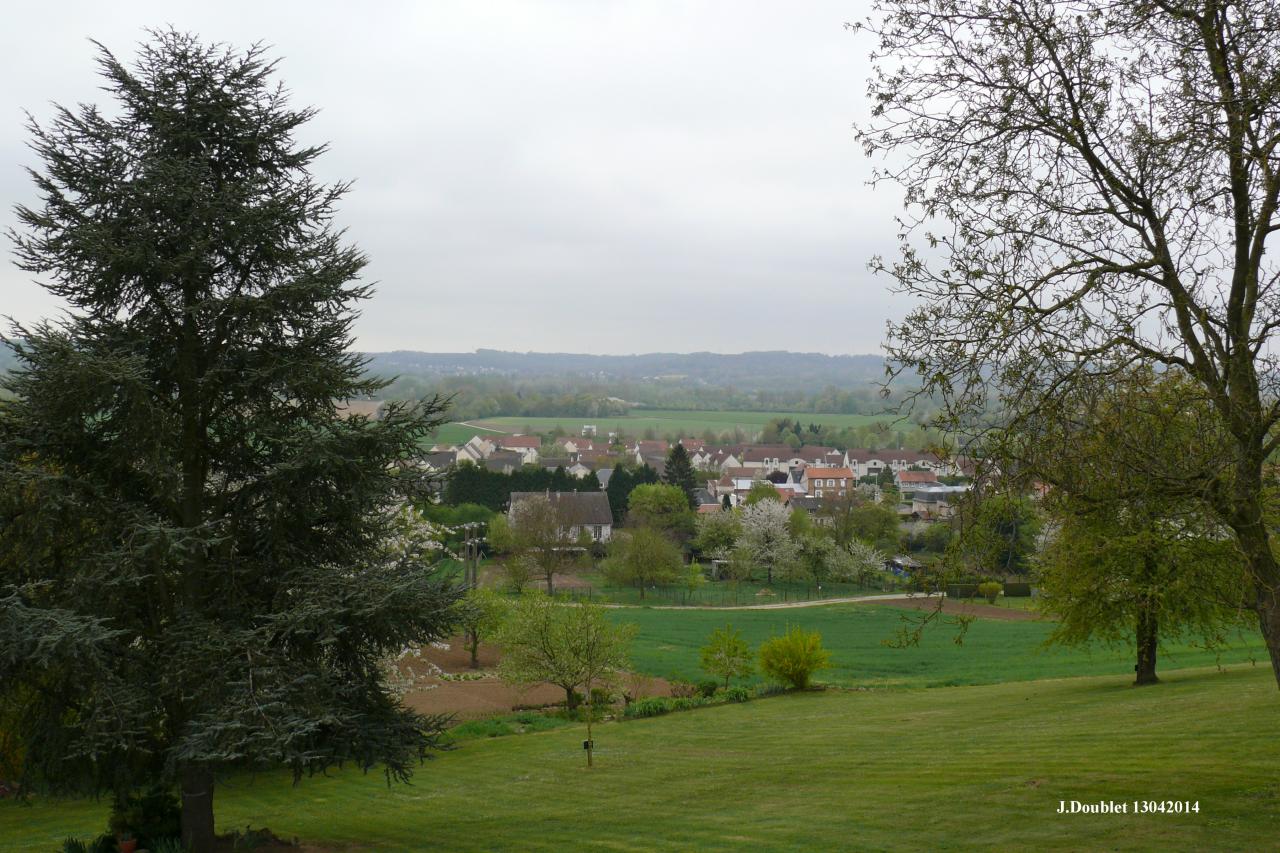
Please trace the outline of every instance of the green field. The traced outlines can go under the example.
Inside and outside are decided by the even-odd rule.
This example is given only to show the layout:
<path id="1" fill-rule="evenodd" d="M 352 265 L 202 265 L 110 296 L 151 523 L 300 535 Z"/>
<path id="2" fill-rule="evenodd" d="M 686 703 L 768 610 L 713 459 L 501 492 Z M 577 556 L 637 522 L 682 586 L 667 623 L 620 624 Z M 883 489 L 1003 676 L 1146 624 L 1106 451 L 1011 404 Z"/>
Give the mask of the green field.
<path id="1" fill-rule="evenodd" d="M 562 417 L 496 417 L 443 425 L 431 438 L 431 443 L 460 444 L 477 434 L 492 432 L 546 434 L 558 427 L 568 434 L 577 435 L 584 424 L 595 424 L 602 438 L 610 431 L 619 430 L 631 437 L 639 436 L 649 429 L 659 436 L 670 434 L 699 438 L 707 429 L 719 433 L 740 429 L 750 437 L 761 430 L 769 420 L 786 417 L 840 428 L 880 423 L 893 424 L 893 417 L 884 415 L 828 414 L 777 412 L 694 411 L 641 409 L 632 415 L 608 418 Z M 915 425 L 903 422 L 898 428 L 910 431 L 916 429 Z"/>
<path id="2" fill-rule="evenodd" d="M 890 416 L 843 414 L 825 414 L 782 412 L 691 411 L 640 409 L 626 417 L 595 418 L 577 417 L 498 417 L 476 420 L 469 423 L 510 432 L 547 433 L 558 426 L 567 433 L 578 435 L 584 424 L 595 424 L 602 437 L 612 430 L 620 430 L 632 437 L 651 429 L 658 435 L 677 433 L 684 436 L 697 437 L 709 429 L 718 433 L 739 428 L 749 434 L 759 432 L 768 421 L 783 417 L 797 418 L 806 423 L 816 423 L 837 427 L 861 426 L 893 420 Z M 914 425 L 904 424 L 904 428 L 914 429 Z"/>
<path id="3" fill-rule="evenodd" d="M 583 768 L 580 724 L 536 734 L 470 741 L 420 768 L 413 785 L 388 787 L 381 776 L 349 770 L 291 785 L 281 774 L 222 785 L 216 799 L 220 832 L 252 825 L 335 849 L 384 850 L 909 850 L 1274 850 L 1280 817 L 1280 697 L 1268 667 L 1237 666 L 1225 673 L 1204 669 L 1178 672 L 1156 687 L 1133 689 L 1122 676 L 930 690 L 832 691 L 794 695 L 596 727 L 597 768 Z M 5 850 L 50 852 L 69 834 L 88 836 L 106 825 L 106 801 L 0 803 L 0 839 Z M 1200 813 L 1058 815 L 1059 800 L 1131 802 L 1136 799 L 1197 802 Z"/>
<path id="4" fill-rule="evenodd" d="M 884 645 L 908 624 L 903 615 L 918 618 L 917 613 L 883 605 L 834 605 L 793 609 L 716 611 L 631 608 L 610 611 L 615 621 L 636 623 L 639 632 L 633 647 L 633 667 L 644 674 L 695 681 L 708 678 L 699 668 L 699 652 L 711 630 L 731 623 L 754 648 L 771 635 L 783 633 L 790 624 L 819 632 L 832 655 L 833 669 L 820 673 L 819 680 L 846 686 L 940 687 L 1093 675 L 1132 675 L 1134 660 L 1132 649 L 1041 647 L 1054 626 L 1047 622 L 976 619 L 969 626 L 960 645 L 956 644 L 957 629 L 953 621 L 928 627 L 918 645 L 900 649 Z M 1258 632 L 1245 630 L 1230 649 L 1217 654 L 1174 643 L 1160 652 L 1160 670 L 1256 660 L 1264 663 L 1269 659 Z"/>
<path id="5" fill-rule="evenodd" d="M 453 444 L 463 444 L 476 434 L 492 434 L 491 430 L 486 430 L 459 423 L 448 423 L 441 426 L 430 438 L 428 443 Z"/>

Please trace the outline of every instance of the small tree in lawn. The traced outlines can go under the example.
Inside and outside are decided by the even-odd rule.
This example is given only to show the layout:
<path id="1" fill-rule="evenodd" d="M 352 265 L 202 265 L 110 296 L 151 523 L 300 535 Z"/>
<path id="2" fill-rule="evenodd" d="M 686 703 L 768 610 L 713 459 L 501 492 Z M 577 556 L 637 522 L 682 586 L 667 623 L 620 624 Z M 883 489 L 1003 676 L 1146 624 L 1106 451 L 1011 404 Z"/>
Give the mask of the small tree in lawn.
<path id="1" fill-rule="evenodd" d="M 572 711 L 576 706 L 578 688 L 587 695 L 593 685 L 612 685 L 628 665 L 629 646 L 636 628 L 632 625 L 615 625 L 610 622 L 604 609 L 592 604 L 571 605 L 561 604 L 542 594 L 525 595 L 517 602 L 498 637 L 503 651 L 498 673 L 505 680 L 519 684 L 552 683 L 565 691 L 567 708 Z M 591 740 L 592 714 L 588 708 L 588 744 Z M 592 746 L 587 749 L 588 766 L 592 765 Z"/>
<path id="2" fill-rule="evenodd" d="M 470 668 L 475 669 L 479 668 L 478 648 L 481 642 L 491 638 L 498 632 L 508 609 L 508 601 L 491 588 L 477 587 L 468 591 L 455 607 L 455 615 L 457 622 L 462 629 L 470 655 Z"/>
<path id="3" fill-rule="evenodd" d="M 611 555 L 604 565 L 605 576 L 614 584 L 637 586 L 643 600 L 646 585 L 674 582 L 679 576 L 683 563 L 679 548 L 661 532 L 647 527 L 640 527 L 618 535 L 611 544 Z"/>
<path id="4" fill-rule="evenodd" d="M 772 637 L 760 646 L 760 670 L 772 680 L 796 690 L 806 689 L 810 685 L 813 673 L 829 666 L 830 656 L 823 646 L 820 635 L 816 632 L 810 632 L 797 627 L 789 627 L 785 635 Z"/>
<path id="5" fill-rule="evenodd" d="M 729 624 L 723 628 L 713 630 L 706 645 L 701 649 L 701 668 L 712 675 L 724 679 L 724 685 L 727 690 L 731 678 L 747 678 L 753 673 L 752 654 L 749 646 L 738 631 Z"/>
<path id="6" fill-rule="evenodd" d="M 1091 390 L 1079 389 L 1071 405 L 1047 418 L 1045 426 L 1029 434 L 1006 433 L 997 447 L 1004 455 L 1024 457 L 1033 475 L 1054 486 L 1040 506 L 1052 522 L 1050 538 L 1036 562 L 1041 607 L 1058 622 L 1050 641 L 1072 644 L 1133 642 L 1136 650 L 1135 685 L 1157 683 L 1157 654 L 1162 639 L 1183 638 L 1210 648 L 1222 645 L 1248 614 L 1249 582 L 1245 563 L 1223 525 L 1206 511 L 1196 495 L 1168 495 L 1164 477 L 1116 476 L 1137 455 L 1145 467 L 1181 476 L 1190 470 L 1219 471 L 1225 466 L 1220 426 L 1201 390 L 1178 372 L 1140 369 L 1112 376 Z"/>
<path id="7" fill-rule="evenodd" d="M 571 536 L 572 527 L 561 511 L 557 503 L 549 497 L 541 495 L 531 495 L 525 497 L 512 508 L 511 530 L 513 546 L 519 566 L 544 580 L 548 595 L 554 593 L 554 577 L 577 547 L 577 540 Z"/>

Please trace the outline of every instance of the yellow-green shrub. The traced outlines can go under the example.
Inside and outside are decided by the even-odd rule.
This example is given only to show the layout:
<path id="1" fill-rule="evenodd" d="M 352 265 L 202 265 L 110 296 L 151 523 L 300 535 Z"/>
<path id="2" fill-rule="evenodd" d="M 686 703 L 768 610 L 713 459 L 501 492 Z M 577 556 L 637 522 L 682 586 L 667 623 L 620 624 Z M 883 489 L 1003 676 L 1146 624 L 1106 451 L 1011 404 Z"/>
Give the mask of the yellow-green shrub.
<path id="1" fill-rule="evenodd" d="M 830 655 L 823 646 L 820 634 L 791 626 L 784 635 L 770 638 L 760 648 L 760 660 L 761 670 L 768 678 L 795 689 L 804 689 L 809 686 L 813 673 L 829 666 Z"/>

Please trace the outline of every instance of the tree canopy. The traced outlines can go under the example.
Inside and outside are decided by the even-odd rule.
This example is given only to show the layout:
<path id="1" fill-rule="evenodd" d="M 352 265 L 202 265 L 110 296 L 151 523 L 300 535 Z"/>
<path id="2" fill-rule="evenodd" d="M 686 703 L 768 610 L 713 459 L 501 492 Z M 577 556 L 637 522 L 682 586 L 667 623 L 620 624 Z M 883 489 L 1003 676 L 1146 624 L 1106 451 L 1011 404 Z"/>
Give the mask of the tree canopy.
<path id="1" fill-rule="evenodd" d="M 662 531 L 681 541 L 687 540 L 694 533 L 695 517 L 684 494 L 678 487 L 664 484 L 644 484 L 636 487 L 630 495 L 629 502 L 628 525 L 645 526 Z"/>
<path id="2" fill-rule="evenodd" d="M 610 543 L 610 555 L 603 566 L 606 577 L 616 584 L 636 586 L 640 591 L 640 598 L 644 598 L 645 586 L 674 582 L 684 567 L 680 549 L 661 531 L 648 527 L 641 526 L 621 533 Z"/>

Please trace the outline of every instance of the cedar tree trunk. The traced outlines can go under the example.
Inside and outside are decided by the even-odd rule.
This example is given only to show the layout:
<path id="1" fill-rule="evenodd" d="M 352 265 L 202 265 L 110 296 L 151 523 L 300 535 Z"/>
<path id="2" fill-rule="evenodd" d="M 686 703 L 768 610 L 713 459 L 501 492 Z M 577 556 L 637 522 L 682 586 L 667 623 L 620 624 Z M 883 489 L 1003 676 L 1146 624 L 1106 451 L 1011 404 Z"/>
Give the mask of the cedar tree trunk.
<path id="1" fill-rule="evenodd" d="M 213 807 L 214 777 L 211 770 L 198 766 L 187 766 L 181 772 L 181 835 L 183 843 L 191 853 L 212 853 L 214 846 L 214 818 Z"/>

